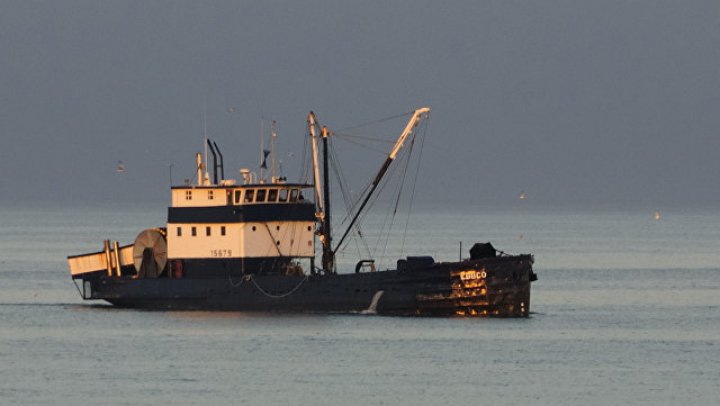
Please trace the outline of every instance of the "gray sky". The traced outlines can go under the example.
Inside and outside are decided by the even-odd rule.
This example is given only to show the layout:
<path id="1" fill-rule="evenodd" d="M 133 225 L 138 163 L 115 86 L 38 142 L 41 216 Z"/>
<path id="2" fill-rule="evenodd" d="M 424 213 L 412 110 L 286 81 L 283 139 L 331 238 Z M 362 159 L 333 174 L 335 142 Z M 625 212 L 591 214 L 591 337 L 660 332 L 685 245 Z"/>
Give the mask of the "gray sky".
<path id="1" fill-rule="evenodd" d="M 460 2 L 392 1 L 132 2 L 0 1 L 0 203 L 54 202 L 77 205 L 134 200 L 167 203 L 168 164 L 176 182 L 193 175 L 193 155 L 201 146 L 203 104 L 207 103 L 207 131 L 223 149 L 229 174 L 234 175 L 239 167 L 257 165 L 260 117 L 277 120 L 287 176 L 294 180 L 302 153 L 305 118 L 311 108 L 330 127 L 340 128 L 404 112 L 425 104 L 433 108 L 418 188 L 418 199 L 434 200 L 443 195 L 474 204 L 495 204 L 516 199 L 520 191 L 539 204 L 601 203 L 623 205 L 716 204 L 720 199 L 717 177 L 720 173 L 720 1 L 476 1 Z M 367 178 L 374 174 L 377 157 L 369 164 L 348 163 L 350 169 L 367 169 Z M 127 165 L 125 175 L 114 172 L 120 159 Z M 386 127 L 390 133 L 401 131 L 404 121 Z"/>

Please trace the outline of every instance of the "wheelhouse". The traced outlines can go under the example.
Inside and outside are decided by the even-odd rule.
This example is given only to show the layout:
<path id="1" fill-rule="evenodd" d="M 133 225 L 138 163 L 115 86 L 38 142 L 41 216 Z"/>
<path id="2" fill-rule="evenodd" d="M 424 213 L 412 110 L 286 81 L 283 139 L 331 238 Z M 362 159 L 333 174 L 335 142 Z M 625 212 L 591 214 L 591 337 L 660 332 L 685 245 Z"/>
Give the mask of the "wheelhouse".
<path id="1" fill-rule="evenodd" d="M 220 206 L 239 206 L 259 204 L 310 204 L 314 202 L 305 198 L 312 195 L 312 185 L 302 184 L 256 184 L 258 185 L 208 186 L 176 186 L 172 188 L 172 207 L 197 207 Z"/>

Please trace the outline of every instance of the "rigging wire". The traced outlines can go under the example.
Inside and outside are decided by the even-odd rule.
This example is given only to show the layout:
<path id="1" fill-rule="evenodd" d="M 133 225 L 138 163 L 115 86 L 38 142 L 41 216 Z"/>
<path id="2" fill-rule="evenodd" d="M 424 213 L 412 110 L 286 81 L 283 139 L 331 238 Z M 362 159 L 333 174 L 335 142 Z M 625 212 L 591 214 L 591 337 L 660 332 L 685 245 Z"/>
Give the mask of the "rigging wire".
<path id="1" fill-rule="evenodd" d="M 342 132 L 350 130 L 369 126 L 396 119 L 404 116 L 408 116 L 414 113 L 415 110 L 383 118 L 347 127 L 337 130 L 337 132 Z"/>
<path id="2" fill-rule="evenodd" d="M 349 190 L 347 188 L 347 180 L 345 177 L 340 164 L 341 160 L 337 159 L 337 154 L 334 145 L 333 138 L 329 138 L 330 153 L 329 155 L 333 171 L 338 182 L 346 209 L 346 214 L 345 219 L 347 219 L 348 214 L 352 212 L 352 207 L 354 207 L 353 200 Z M 358 235 L 360 240 L 364 245 L 365 250 L 368 256 L 370 256 L 370 251 L 368 246 L 362 235 L 360 224 L 356 224 L 354 228 Z M 356 239 L 355 241 L 356 248 L 360 257 L 361 254 L 360 247 Z M 341 224 L 345 221 L 344 219 Z"/>
<path id="3" fill-rule="evenodd" d="M 342 255 L 350 240 L 355 240 L 355 247 L 359 252 L 358 238 L 364 245 L 368 253 L 378 252 L 382 246 L 382 254 L 378 260 L 382 260 L 386 254 L 397 213 L 400 208 L 403 197 L 407 195 L 406 191 L 410 191 L 408 212 L 401 241 L 401 252 L 403 251 L 406 238 L 410 214 L 414 200 L 420 164 L 419 160 L 422 156 L 425 135 L 427 131 L 427 123 L 423 123 L 422 131 L 413 131 L 409 148 L 403 149 L 396 159 L 396 164 L 389 167 L 386 175 L 376 187 L 376 192 L 367 203 L 366 209 L 361 213 L 354 213 L 358 205 L 369 191 L 372 185 L 372 180 L 368 182 L 355 200 L 347 187 L 347 181 L 340 166 L 337 153 L 331 143 L 330 156 L 335 177 L 338 181 L 347 211 L 339 225 L 345 224 L 354 214 L 358 214 L 358 221 L 353 227 L 352 238 L 345 241 L 342 246 L 336 247 L 336 254 Z M 373 248 L 368 247 L 367 240 L 361 232 L 360 225 L 366 218 L 369 212 L 377 208 L 379 198 L 388 189 L 393 189 L 394 204 L 390 202 Z M 342 132 L 398 118 L 413 113 L 411 112 L 345 128 L 331 133 L 332 139 L 336 138 L 349 143 L 354 144 L 369 150 L 386 154 L 388 151 L 379 151 L 361 141 L 380 142 L 388 142 L 388 141 L 377 138 L 350 135 Z M 419 143 L 420 153 L 411 188 L 408 190 L 405 183 L 414 155 L 413 153 L 417 135 L 423 138 Z"/>
<path id="4" fill-rule="evenodd" d="M 361 198 L 363 196 L 367 193 L 371 186 L 372 182 L 368 182 L 363 188 L 358 195 L 358 199 L 351 201 L 351 205 L 347 212 L 340 222 L 341 225 L 346 224 L 351 218 L 357 206 L 360 204 Z"/>
<path id="5" fill-rule="evenodd" d="M 360 222 L 364 221 L 365 218 L 375 206 L 384 191 L 392 182 L 395 178 L 394 174 L 397 170 L 398 166 L 391 166 L 388 170 L 387 174 L 378 186 L 377 191 L 372 197 L 367 206 L 367 208 L 360 216 Z M 388 235 L 389 232 L 384 231 L 386 227 L 390 223 L 389 219 L 390 215 L 390 211 L 386 211 L 384 220 L 380 229 L 378 232 L 378 236 L 375 242 L 375 246 L 372 252 L 377 252 L 384 236 Z M 397 161 L 401 160 L 404 155 L 403 153 Z M 385 238 L 387 243 L 388 238 Z"/>
<path id="6" fill-rule="evenodd" d="M 306 125 L 305 133 L 303 150 L 302 161 L 301 159 L 302 164 L 301 175 L 300 183 L 308 183 L 309 177 L 309 166 L 307 158 L 308 153 L 308 149 L 310 148 L 308 140 L 309 140 L 310 136 L 308 127 Z"/>
<path id="7" fill-rule="evenodd" d="M 386 180 L 392 176 L 387 176 L 378 186 L 377 191 L 369 200 L 365 210 L 361 213 L 358 214 L 358 219 L 357 223 L 362 223 L 367 215 L 371 210 L 378 198 L 382 193 L 382 191 L 385 186 Z M 359 205 L 362 198 L 364 196 L 368 193 L 370 188 L 372 184 L 371 180 L 359 195 L 358 199 L 354 203 L 351 209 L 342 220 L 341 224 L 343 224 L 349 220 L 355 213 L 355 208 Z M 388 171 L 388 175 L 391 175 L 394 168 L 391 166 Z M 339 245 L 336 249 L 336 251 L 340 251 L 343 248 Z M 348 239 L 343 245 L 347 244 Z"/>
<path id="8" fill-rule="evenodd" d="M 372 196 L 368 203 L 366 210 L 360 214 L 358 223 L 362 223 L 373 209 L 382 195 L 384 194 L 384 190 L 390 185 L 395 178 L 395 174 L 397 170 L 398 166 L 390 166 L 386 175 L 377 188 L 377 192 Z M 390 212 L 388 211 L 386 214 L 380 230 L 379 230 L 374 249 L 371 251 L 377 252 L 381 240 L 385 233 L 385 227 L 389 224 L 388 220 Z M 365 196 L 364 192 L 361 196 Z M 403 154 L 400 159 L 405 155 Z"/>
<path id="9" fill-rule="evenodd" d="M 374 148 L 356 141 L 343 137 L 345 136 L 340 136 L 340 139 L 342 139 L 345 141 L 361 147 L 381 154 L 387 154 L 387 150 L 382 150 L 378 148 Z"/>
<path id="10" fill-rule="evenodd" d="M 401 160 L 404 160 L 404 165 L 402 171 L 402 175 L 400 175 L 399 183 L 399 187 L 396 188 L 397 192 L 395 203 L 390 220 L 387 224 L 388 224 L 387 232 L 384 236 L 385 240 L 380 258 L 384 258 L 387 251 L 387 249 L 397 213 L 397 212 L 402 195 L 405 188 L 405 180 L 410 162 L 415 142 L 415 135 L 414 132 L 411 140 L 410 145 L 406 151 L 406 153 L 401 156 Z M 396 168 L 400 168 L 401 161 Z"/>
<path id="11" fill-rule="evenodd" d="M 382 138 L 374 137 L 364 136 L 349 134 L 335 131 L 330 133 L 332 135 L 341 138 L 355 138 L 387 144 L 393 144 L 395 141 Z"/>
<path id="12" fill-rule="evenodd" d="M 418 176 L 420 171 L 420 164 L 422 161 L 422 157 L 424 149 L 424 145 L 429 126 L 427 120 L 423 123 L 422 134 L 420 141 L 420 149 L 414 178 L 411 191 L 410 200 L 408 208 L 403 236 L 401 242 L 401 251 L 400 249 L 401 257 L 404 249 L 406 239 L 410 216 L 413 208 L 414 199 Z"/>

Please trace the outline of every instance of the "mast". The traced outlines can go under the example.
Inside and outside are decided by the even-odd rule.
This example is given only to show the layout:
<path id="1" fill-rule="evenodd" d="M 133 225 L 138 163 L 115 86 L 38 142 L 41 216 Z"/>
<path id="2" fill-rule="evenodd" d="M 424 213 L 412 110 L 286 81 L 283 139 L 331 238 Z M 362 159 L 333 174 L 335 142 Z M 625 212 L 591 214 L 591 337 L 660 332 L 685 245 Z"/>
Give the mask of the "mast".
<path id="1" fill-rule="evenodd" d="M 276 122 L 274 119 L 271 126 L 271 183 L 275 183 L 276 179 L 276 167 L 275 146 L 275 141 L 277 136 L 276 127 Z"/>
<path id="2" fill-rule="evenodd" d="M 323 237 L 322 242 L 323 249 L 322 264 L 323 268 L 326 272 L 335 273 L 334 253 L 331 246 L 331 220 L 330 197 L 329 169 L 328 148 L 328 137 L 329 133 L 327 127 L 323 126 L 322 128 L 323 150 L 323 172 L 324 177 L 323 181 L 324 191 L 324 214 L 322 230 Z"/>
<path id="3" fill-rule="evenodd" d="M 311 140 L 312 149 L 313 169 L 315 192 L 315 201 L 319 211 L 316 213 L 316 217 L 321 220 L 324 216 L 322 192 L 321 190 L 320 181 L 318 159 L 318 150 L 315 131 L 316 131 L 316 122 L 314 113 L 311 111 L 308 115 L 308 124 Z"/>
<path id="4" fill-rule="evenodd" d="M 333 251 L 333 252 L 340 248 L 345 239 L 349 233 L 383 177 L 387 171 L 388 168 L 395 158 L 398 152 L 403 145 L 406 139 L 412 132 L 412 131 L 418 124 L 423 115 L 427 116 L 430 110 L 429 106 L 416 109 L 391 151 L 372 183 L 371 187 L 368 193 L 352 219 L 352 220 Z"/>
<path id="5" fill-rule="evenodd" d="M 196 158 L 197 178 L 197 184 L 198 186 L 202 186 L 203 182 L 203 178 L 202 169 L 203 171 L 202 155 L 199 151 L 197 154 L 196 152 Z"/>

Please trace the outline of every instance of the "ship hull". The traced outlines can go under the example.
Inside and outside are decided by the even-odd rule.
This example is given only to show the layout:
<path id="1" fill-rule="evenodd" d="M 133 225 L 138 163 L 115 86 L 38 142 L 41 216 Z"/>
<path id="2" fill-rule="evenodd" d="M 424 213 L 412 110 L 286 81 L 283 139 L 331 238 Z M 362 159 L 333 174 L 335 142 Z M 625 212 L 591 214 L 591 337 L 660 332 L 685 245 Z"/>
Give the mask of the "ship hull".
<path id="1" fill-rule="evenodd" d="M 535 276 L 532 270 L 532 256 L 518 255 L 433 264 L 416 268 L 358 273 L 298 276 L 250 274 L 245 275 L 228 273 L 226 277 L 200 278 L 153 278 L 109 277 L 101 273 L 83 280 L 82 291 L 84 298 L 94 300 L 101 299 L 120 307 L 153 309 L 250 311 L 336 313 L 365 313 L 394 315 L 446 316 L 450 315 L 524 317 L 530 313 L 530 284 Z"/>

